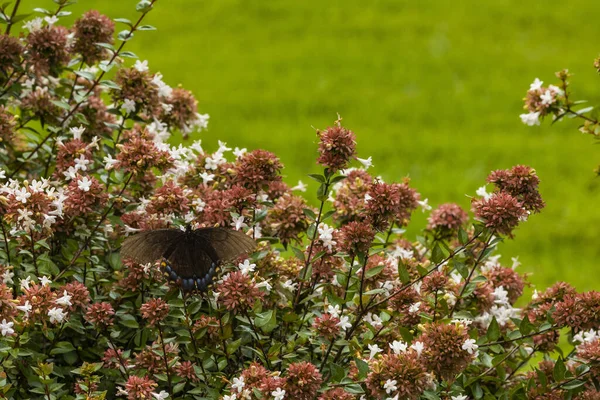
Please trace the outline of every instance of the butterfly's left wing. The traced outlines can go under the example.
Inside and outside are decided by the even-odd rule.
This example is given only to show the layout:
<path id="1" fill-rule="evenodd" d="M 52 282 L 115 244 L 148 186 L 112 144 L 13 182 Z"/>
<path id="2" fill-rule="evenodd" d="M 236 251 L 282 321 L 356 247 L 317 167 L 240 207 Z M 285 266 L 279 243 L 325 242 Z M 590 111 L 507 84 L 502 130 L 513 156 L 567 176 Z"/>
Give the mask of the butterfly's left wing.
<path id="1" fill-rule="evenodd" d="M 120 252 L 122 258 L 130 258 L 141 264 L 152 263 L 163 257 L 186 233 L 177 229 L 159 229 L 144 231 L 136 234 L 125 239 L 122 245 Z"/>
<path id="2" fill-rule="evenodd" d="M 227 262 L 243 254 L 253 251 L 257 245 L 254 240 L 242 232 L 230 229 L 222 228 L 203 228 L 192 231 L 199 241 L 208 242 L 217 256 L 220 262 Z"/>

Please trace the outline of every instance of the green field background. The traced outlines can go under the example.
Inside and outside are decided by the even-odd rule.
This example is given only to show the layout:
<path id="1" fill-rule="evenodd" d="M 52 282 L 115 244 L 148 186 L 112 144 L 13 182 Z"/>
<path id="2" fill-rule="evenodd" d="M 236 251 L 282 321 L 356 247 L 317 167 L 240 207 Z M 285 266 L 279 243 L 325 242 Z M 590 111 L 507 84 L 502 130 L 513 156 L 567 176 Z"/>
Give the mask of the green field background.
<path id="1" fill-rule="evenodd" d="M 599 256 L 600 210 L 595 206 L 600 198 L 599 183 L 592 170 L 600 163 L 599 151 L 592 138 L 578 133 L 576 120 L 532 128 L 522 125 L 519 119 L 526 90 L 535 77 L 554 84 L 554 72 L 567 67 L 573 74 L 573 97 L 599 102 L 600 80 L 591 63 L 600 52 L 596 18 L 600 12 L 600 3 L 585 0 L 534 2 L 499 0 L 487 2 L 421 1 L 213 0 L 159 0 L 146 22 L 159 28 L 157 32 L 140 32 L 126 47 L 148 61 L 152 70 L 163 72 L 165 81 L 173 86 L 180 84 L 193 91 L 199 101 L 201 111 L 211 115 L 209 130 L 199 135 L 207 149 L 214 150 L 219 139 L 233 146 L 268 149 L 278 154 L 285 165 L 286 182 L 293 184 L 320 169 L 315 164 L 316 137 L 313 128 L 330 126 L 339 111 L 346 125 L 357 134 L 359 157 L 373 156 L 375 173 L 390 182 L 409 175 L 413 184 L 433 206 L 452 201 L 469 208 L 469 199 L 491 170 L 526 164 L 536 168 L 547 208 L 516 230 L 516 239 L 500 246 L 506 264 L 518 254 L 523 265 L 519 271 L 533 273 L 531 280 L 539 289 L 564 279 L 582 290 L 600 289 Z M 76 14 L 93 7 L 112 17 L 137 18 L 133 0 L 83 0 L 70 9 Z M 24 0 L 22 8 L 29 11 L 35 6 L 53 7 L 49 0 Z M 427 216 L 417 213 L 412 226 L 423 227 Z"/>

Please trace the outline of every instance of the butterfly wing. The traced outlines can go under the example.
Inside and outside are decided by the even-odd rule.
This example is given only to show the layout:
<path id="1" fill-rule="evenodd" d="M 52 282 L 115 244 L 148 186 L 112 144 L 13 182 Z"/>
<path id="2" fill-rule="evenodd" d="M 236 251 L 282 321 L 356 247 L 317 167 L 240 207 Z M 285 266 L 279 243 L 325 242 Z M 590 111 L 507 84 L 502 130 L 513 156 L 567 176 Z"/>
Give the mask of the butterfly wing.
<path id="1" fill-rule="evenodd" d="M 161 229 L 157 230 L 151 230 L 138 233 L 125 239 L 120 252 L 122 258 L 130 258 L 141 264 L 152 263 L 163 257 L 181 238 L 185 236 L 185 232 L 177 229 Z"/>
<path id="2" fill-rule="evenodd" d="M 198 240 L 208 242 L 216 254 L 219 262 L 227 262 L 245 253 L 250 252 L 255 249 L 257 245 L 254 240 L 242 232 L 230 229 L 220 228 L 201 228 L 192 232 Z"/>

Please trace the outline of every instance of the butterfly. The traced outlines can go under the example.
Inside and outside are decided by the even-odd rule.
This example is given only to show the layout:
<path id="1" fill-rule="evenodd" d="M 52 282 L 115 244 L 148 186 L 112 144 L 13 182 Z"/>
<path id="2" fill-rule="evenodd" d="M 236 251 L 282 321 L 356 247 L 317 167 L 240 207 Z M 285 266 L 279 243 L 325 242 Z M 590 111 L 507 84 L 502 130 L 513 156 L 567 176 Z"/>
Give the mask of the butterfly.
<path id="1" fill-rule="evenodd" d="M 178 229 L 160 229 L 141 232 L 125 239 L 120 252 L 122 258 L 130 258 L 141 264 L 153 263 L 162 258 L 161 267 L 169 280 L 178 284 L 184 292 L 195 291 L 205 292 L 212 283 L 220 269 L 220 265 L 256 248 L 256 242 L 242 232 L 224 228 L 207 228 L 193 229 L 188 225 L 185 231 Z"/>

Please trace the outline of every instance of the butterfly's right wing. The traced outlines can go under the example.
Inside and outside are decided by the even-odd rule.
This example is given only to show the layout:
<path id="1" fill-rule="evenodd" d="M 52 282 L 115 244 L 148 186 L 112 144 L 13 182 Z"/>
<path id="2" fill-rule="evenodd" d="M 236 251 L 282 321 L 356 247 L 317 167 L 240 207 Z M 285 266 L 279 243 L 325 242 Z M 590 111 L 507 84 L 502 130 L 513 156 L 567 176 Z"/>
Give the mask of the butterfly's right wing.
<path id="1" fill-rule="evenodd" d="M 151 263 L 163 257 L 167 251 L 171 249 L 186 233 L 178 229 L 160 229 L 158 230 L 151 230 L 138 233 L 125 239 L 120 252 L 122 258 L 130 258 L 141 264 Z"/>
<path id="2" fill-rule="evenodd" d="M 257 246 L 256 242 L 251 238 L 242 232 L 231 229 L 223 228 L 203 228 L 195 230 L 193 233 L 199 241 L 209 243 L 221 262 L 228 262 L 243 254 L 252 252 Z"/>

